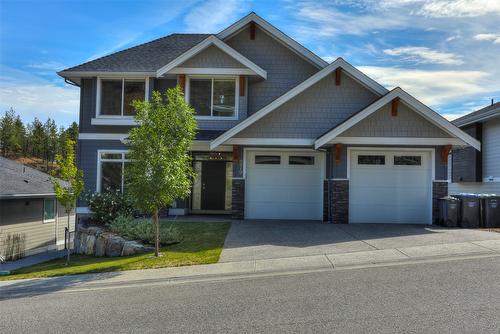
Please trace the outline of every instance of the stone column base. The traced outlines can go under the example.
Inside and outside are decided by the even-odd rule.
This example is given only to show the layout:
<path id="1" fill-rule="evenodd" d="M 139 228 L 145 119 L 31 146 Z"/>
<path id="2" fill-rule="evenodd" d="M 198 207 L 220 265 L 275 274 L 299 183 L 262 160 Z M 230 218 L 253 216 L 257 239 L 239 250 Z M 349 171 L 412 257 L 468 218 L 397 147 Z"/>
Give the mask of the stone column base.
<path id="1" fill-rule="evenodd" d="M 323 216 L 325 221 L 337 224 L 348 224 L 349 220 L 349 180 L 324 180 L 324 197 Z"/>
<path id="2" fill-rule="evenodd" d="M 432 224 L 437 223 L 439 215 L 439 210 L 438 199 L 440 198 L 448 195 L 448 182 L 444 181 L 433 181 L 432 184 Z"/>
<path id="3" fill-rule="evenodd" d="M 245 179 L 233 179 L 232 182 L 232 219 L 244 219 L 245 213 L 244 215 L 245 197 Z"/>

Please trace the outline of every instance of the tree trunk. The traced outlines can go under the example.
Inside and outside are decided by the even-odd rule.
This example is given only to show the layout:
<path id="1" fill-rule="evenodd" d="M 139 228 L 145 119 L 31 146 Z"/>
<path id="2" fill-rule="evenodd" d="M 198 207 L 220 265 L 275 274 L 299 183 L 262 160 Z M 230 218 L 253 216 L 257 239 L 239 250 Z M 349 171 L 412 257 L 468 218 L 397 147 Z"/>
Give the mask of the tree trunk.
<path id="1" fill-rule="evenodd" d="M 67 212 L 68 218 L 68 224 L 67 226 L 68 230 L 67 247 L 67 256 L 66 265 L 69 265 L 70 263 L 70 212 Z"/>
<path id="2" fill-rule="evenodd" d="M 159 257 L 160 240 L 159 239 L 160 230 L 160 226 L 158 214 L 158 210 L 155 210 L 153 218 L 155 225 L 155 256 L 158 257 Z"/>

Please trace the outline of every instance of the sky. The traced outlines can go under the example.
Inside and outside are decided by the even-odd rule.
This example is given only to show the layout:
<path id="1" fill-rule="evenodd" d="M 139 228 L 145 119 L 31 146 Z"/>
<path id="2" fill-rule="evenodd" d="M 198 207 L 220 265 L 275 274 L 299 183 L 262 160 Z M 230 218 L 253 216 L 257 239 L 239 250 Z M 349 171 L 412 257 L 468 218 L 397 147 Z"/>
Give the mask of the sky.
<path id="1" fill-rule="evenodd" d="M 44 121 L 50 116 L 57 124 L 65 126 L 78 119 L 79 89 L 66 83 L 55 72 L 111 53 L 170 34 L 186 32 L 217 33 L 240 18 L 253 11 L 290 36 L 329 62 L 340 56 L 389 89 L 399 86 L 450 120 L 489 104 L 492 99 L 500 101 L 500 0 L 362 0 L 354 1 L 280 0 L 266 1 L 222 0 L 198 1 L 194 0 L 172 1 L 149 0 L 137 1 L 106 0 L 94 1 L 52 1 L 0 0 L 0 112 L 13 108 L 28 123 L 36 117 Z"/>

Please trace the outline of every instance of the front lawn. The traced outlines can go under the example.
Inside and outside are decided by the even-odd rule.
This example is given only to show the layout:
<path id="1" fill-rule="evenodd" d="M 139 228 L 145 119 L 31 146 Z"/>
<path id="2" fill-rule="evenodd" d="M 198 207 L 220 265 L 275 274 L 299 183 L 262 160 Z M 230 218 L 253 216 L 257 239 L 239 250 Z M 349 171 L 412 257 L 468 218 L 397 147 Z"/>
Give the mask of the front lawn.
<path id="1" fill-rule="evenodd" d="M 72 255 L 70 266 L 65 266 L 65 259 L 58 259 L 13 271 L 9 276 L 0 276 L 0 280 L 22 279 L 40 277 L 48 277 L 77 274 L 144 269 L 170 267 L 214 263 L 218 262 L 227 232 L 230 226 L 230 222 L 180 222 L 162 221 L 162 223 L 172 223 L 177 227 L 182 237 L 182 241 L 180 243 L 164 247 L 161 250 L 163 256 L 159 258 L 152 257 L 153 253 L 148 253 L 126 257 L 110 258 L 99 258 L 91 256 L 77 255 Z"/>

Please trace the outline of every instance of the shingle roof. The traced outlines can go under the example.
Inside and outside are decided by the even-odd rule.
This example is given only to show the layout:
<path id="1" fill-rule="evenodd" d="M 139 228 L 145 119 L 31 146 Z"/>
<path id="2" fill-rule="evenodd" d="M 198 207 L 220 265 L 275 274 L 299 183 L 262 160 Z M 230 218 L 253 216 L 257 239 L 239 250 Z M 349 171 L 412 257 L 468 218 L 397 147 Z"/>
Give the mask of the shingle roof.
<path id="1" fill-rule="evenodd" d="M 458 126 L 462 126 L 482 120 L 483 116 L 490 118 L 496 117 L 500 117 L 500 101 L 483 108 L 465 115 L 459 118 L 452 121 L 452 123 Z"/>
<path id="2" fill-rule="evenodd" d="M 81 71 L 96 72 L 154 72 L 208 37 L 211 34 L 172 34 L 143 44 L 142 44 L 78 65 L 64 70 L 58 73 L 64 76 L 64 72 L 77 72 Z"/>
<path id="3" fill-rule="evenodd" d="M 54 195 L 53 185 L 50 180 L 50 175 L 39 171 L 33 168 L 22 165 L 12 160 L 0 157 L 0 198 L 18 197 L 38 195 Z"/>

